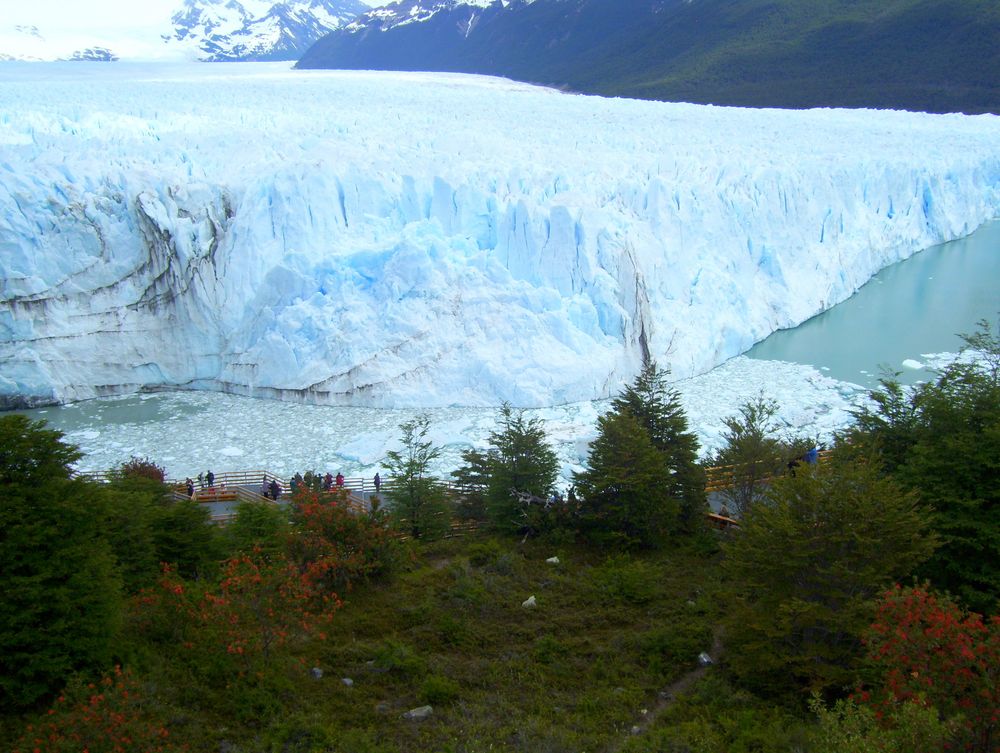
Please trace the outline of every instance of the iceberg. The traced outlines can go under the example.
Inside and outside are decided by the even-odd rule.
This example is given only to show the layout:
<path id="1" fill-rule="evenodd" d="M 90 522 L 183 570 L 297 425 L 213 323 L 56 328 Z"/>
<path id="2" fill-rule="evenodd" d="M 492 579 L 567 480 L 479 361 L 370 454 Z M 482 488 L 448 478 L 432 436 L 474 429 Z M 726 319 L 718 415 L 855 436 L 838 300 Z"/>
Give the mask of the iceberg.
<path id="1" fill-rule="evenodd" d="M 679 379 L 701 374 L 744 351 L 776 329 L 791 327 L 845 299 L 879 270 L 929 246 L 966 235 L 1000 214 L 1000 118 L 882 111 L 741 109 L 580 96 L 489 77 L 448 74 L 288 70 L 287 64 L 177 65 L 116 64 L 111 70 L 48 64 L 0 67 L 0 407 L 39 405 L 159 389 L 205 389 L 305 403 L 360 407 L 549 406 L 607 398 L 653 356 Z"/>

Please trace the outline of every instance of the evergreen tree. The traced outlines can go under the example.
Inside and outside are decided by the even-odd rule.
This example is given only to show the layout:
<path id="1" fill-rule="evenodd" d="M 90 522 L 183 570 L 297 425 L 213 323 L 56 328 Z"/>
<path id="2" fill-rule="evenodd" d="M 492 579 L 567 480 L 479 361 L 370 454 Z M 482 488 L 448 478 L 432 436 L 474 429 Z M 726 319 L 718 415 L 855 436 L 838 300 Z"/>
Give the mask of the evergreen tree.
<path id="1" fill-rule="evenodd" d="M 699 445 L 697 438 L 689 429 L 687 419 L 677 391 L 668 387 L 666 379 L 670 371 L 659 369 L 655 361 L 648 361 L 633 383 L 625 387 L 621 394 L 611 402 L 613 409 L 619 412 L 628 411 L 647 432 L 654 447 L 662 453 L 661 481 L 669 495 L 679 503 L 681 525 L 688 530 L 693 530 L 706 510 L 705 486 L 704 475 L 697 461 Z"/>
<path id="2" fill-rule="evenodd" d="M 423 414 L 400 425 L 403 449 L 388 452 L 383 463 L 392 477 L 391 490 L 388 495 L 392 503 L 392 512 L 397 521 L 415 538 L 432 536 L 448 528 L 448 507 L 443 487 L 436 478 L 430 475 L 430 464 L 440 456 L 441 450 L 427 438 L 430 427 L 430 419 L 427 414 Z"/>
<path id="3" fill-rule="evenodd" d="M 785 473 L 788 462 L 801 456 L 811 444 L 805 441 L 785 442 L 777 437 L 777 429 L 774 419 L 779 407 L 777 402 L 761 394 L 741 405 L 736 416 L 727 417 L 724 421 L 727 428 L 722 437 L 726 443 L 713 459 L 714 465 L 732 467 L 732 485 L 723 492 L 731 506 L 741 515 L 745 514 L 753 504 L 766 494 L 766 485 L 769 480 Z"/>
<path id="4" fill-rule="evenodd" d="M 873 405 L 859 413 L 857 424 L 846 434 L 855 454 L 874 456 L 882 461 L 884 469 L 933 508 L 935 527 L 943 543 L 918 574 L 930 579 L 936 587 L 950 591 L 977 613 L 996 614 L 1000 589 L 1000 339 L 984 320 L 974 334 L 964 336 L 963 357 L 945 369 L 936 380 L 907 391 L 889 379 L 872 394 Z"/>
<path id="5" fill-rule="evenodd" d="M 460 468 L 452 473 L 460 498 L 458 509 L 458 514 L 463 517 L 481 520 L 486 518 L 486 498 L 490 480 L 492 459 L 489 451 L 482 451 L 474 449 L 466 449 L 461 454 L 463 464 Z"/>
<path id="6" fill-rule="evenodd" d="M 594 539 L 604 543 L 627 547 L 636 546 L 653 547 L 662 545 L 668 535 L 676 531 L 680 518 L 680 503 L 663 477 L 666 460 L 662 451 L 655 447 L 647 429 L 625 407 L 611 411 L 598 419 L 598 436 L 591 444 L 587 470 L 574 476 L 576 492 L 580 500 L 581 518 L 585 527 Z"/>
<path id="7" fill-rule="evenodd" d="M 0 600 L 0 703 L 6 710 L 29 707 L 59 689 L 73 671 L 107 669 L 111 663 L 122 616 L 121 584 L 108 543 L 101 536 L 101 496 L 91 483 L 71 478 L 71 464 L 81 456 L 76 449 L 61 442 L 62 434 L 17 414 L 0 417 L 0 537 L 0 571 L 3 575 L 3 596 Z"/>
<path id="8" fill-rule="evenodd" d="M 907 576 L 931 554 L 936 540 L 927 531 L 930 521 L 928 510 L 871 465 L 833 461 L 829 465 L 804 467 L 795 475 L 777 479 L 768 487 L 766 499 L 750 509 L 732 538 L 724 544 L 727 574 L 733 586 L 733 605 L 727 627 L 728 660 L 736 674 L 747 684 L 772 693 L 802 689 L 842 688 L 853 682 L 862 650 L 862 636 L 874 617 L 876 597 L 897 578 Z"/>
<path id="9" fill-rule="evenodd" d="M 504 529 L 517 529 L 521 524 L 521 510 L 515 494 L 522 493 L 546 499 L 551 495 L 558 472 L 558 458 L 547 441 L 542 421 L 536 418 L 526 419 L 523 411 L 514 411 L 508 403 L 504 403 L 499 412 L 499 427 L 490 434 L 491 447 L 486 456 L 488 472 L 487 499 L 488 513 L 495 524 Z"/>

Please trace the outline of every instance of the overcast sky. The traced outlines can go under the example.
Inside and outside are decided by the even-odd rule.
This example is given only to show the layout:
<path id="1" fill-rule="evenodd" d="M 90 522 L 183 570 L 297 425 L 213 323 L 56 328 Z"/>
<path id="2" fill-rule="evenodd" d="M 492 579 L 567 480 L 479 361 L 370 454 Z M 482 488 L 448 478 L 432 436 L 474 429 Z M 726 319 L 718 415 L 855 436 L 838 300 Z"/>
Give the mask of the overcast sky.
<path id="1" fill-rule="evenodd" d="M 0 24 L 6 25 L 21 24 L 34 24 L 43 30 L 85 30 L 135 28 L 159 26 L 183 5 L 183 0 L 0 0 Z M 386 5 L 391 0 L 361 0 L 370 6 Z"/>
<path id="2" fill-rule="evenodd" d="M 107 46 L 126 57 L 146 54 L 150 49 L 155 53 L 163 46 L 158 40 L 158 34 L 168 27 L 170 17 L 183 6 L 183 0 L 0 0 L 0 38 L 11 48 L 10 35 L 15 25 L 36 26 L 46 40 L 68 51 L 93 46 Z M 361 0 L 372 7 L 384 5 L 392 0 Z"/>

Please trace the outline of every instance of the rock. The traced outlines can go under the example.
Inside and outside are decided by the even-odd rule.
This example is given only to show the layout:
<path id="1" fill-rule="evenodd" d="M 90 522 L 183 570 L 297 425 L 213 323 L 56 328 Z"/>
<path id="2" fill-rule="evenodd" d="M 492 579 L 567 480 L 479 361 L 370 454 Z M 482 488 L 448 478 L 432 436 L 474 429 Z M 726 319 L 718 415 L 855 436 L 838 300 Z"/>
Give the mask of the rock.
<path id="1" fill-rule="evenodd" d="M 705 652 L 701 652 L 698 657 L 699 664 L 704 667 L 710 666 L 714 663 L 711 657 Z"/>
<path id="2" fill-rule="evenodd" d="M 536 599 L 534 595 L 532 595 L 526 600 L 522 603 L 522 607 L 527 608 L 532 608 L 536 607 Z"/>
<path id="3" fill-rule="evenodd" d="M 552 564 L 560 564 L 560 559 L 556 556 L 554 556 L 547 559 L 546 560 L 547 563 Z"/>
<path id="4" fill-rule="evenodd" d="M 634 735 L 638 735 L 642 732 L 641 727 L 635 725 L 631 727 L 631 734 Z"/>
<path id="5" fill-rule="evenodd" d="M 428 705 L 415 708 L 403 713 L 402 718 L 409 720 L 416 721 L 424 720 L 433 714 L 433 710 L 431 706 Z"/>
<path id="6" fill-rule="evenodd" d="M 344 677 L 346 678 L 341 679 L 342 684 L 346 686 L 347 687 L 353 687 L 354 683 L 353 679 Z"/>
<path id="7" fill-rule="evenodd" d="M 312 677 L 317 680 L 322 679 L 323 675 L 323 670 L 318 667 L 314 667 L 309 671 Z"/>

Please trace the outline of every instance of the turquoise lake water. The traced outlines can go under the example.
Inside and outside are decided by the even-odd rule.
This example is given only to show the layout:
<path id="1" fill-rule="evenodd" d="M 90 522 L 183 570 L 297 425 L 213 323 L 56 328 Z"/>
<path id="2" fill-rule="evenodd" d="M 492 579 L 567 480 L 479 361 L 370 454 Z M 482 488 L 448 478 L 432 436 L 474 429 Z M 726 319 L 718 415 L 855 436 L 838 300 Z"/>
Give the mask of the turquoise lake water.
<path id="1" fill-rule="evenodd" d="M 977 322 L 986 318 L 996 331 L 1000 310 L 1000 222 L 991 222 L 965 238 L 923 250 L 907 260 L 883 270 L 846 301 L 792 329 L 776 332 L 754 347 L 745 355 L 758 359 L 787 361 L 815 366 L 833 378 L 868 386 L 875 386 L 883 366 L 898 372 L 903 383 L 931 379 L 934 373 L 916 366 L 927 362 L 927 355 L 958 351 L 963 344 L 958 334 L 974 332 Z"/>

